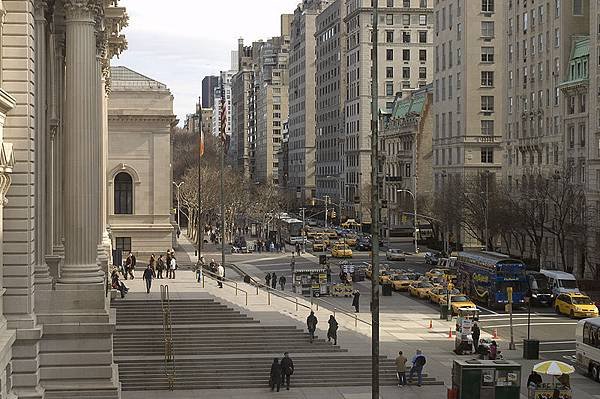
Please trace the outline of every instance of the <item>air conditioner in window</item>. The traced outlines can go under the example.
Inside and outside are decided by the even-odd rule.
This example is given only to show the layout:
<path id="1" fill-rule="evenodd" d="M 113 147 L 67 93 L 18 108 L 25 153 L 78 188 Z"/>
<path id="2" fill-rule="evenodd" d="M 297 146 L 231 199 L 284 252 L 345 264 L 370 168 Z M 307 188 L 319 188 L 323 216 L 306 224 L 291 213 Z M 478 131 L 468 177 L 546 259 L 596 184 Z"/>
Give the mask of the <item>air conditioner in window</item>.
<path id="1" fill-rule="evenodd" d="M 483 16 L 486 17 L 492 17 L 492 13 L 487 12 L 489 13 L 484 13 Z"/>

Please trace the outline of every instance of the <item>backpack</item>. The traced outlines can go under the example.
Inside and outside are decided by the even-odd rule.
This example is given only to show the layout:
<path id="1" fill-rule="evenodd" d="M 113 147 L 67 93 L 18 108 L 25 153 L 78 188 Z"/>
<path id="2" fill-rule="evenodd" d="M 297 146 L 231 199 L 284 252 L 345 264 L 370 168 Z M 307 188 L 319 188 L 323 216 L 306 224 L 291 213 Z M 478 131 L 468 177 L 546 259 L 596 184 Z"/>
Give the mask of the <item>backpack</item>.
<path id="1" fill-rule="evenodd" d="M 426 359 L 425 356 L 421 355 L 420 355 L 416 358 L 415 363 L 415 365 L 419 367 L 423 367 L 426 363 Z"/>

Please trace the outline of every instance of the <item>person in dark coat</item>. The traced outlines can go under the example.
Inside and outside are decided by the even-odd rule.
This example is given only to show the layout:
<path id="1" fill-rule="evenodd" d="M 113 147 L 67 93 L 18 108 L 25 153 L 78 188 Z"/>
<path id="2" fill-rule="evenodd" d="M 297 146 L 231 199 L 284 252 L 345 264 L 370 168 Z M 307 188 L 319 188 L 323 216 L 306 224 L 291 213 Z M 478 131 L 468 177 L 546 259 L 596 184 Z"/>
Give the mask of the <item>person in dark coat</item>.
<path id="1" fill-rule="evenodd" d="M 290 378 L 294 371 L 294 367 L 292 359 L 289 357 L 289 353 L 285 352 L 283 357 L 280 363 L 281 367 L 281 372 L 282 378 L 285 378 L 286 387 L 286 391 L 290 389 Z"/>
<path id="2" fill-rule="evenodd" d="M 133 273 L 135 269 L 136 263 L 136 257 L 130 252 L 131 261 L 130 266 L 128 269 L 128 273 L 132 280 L 134 279 L 134 275 Z"/>
<path id="3" fill-rule="evenodd" d="M 116 270 L 113 270 L 111 274 L 111 285 L 113 289 L 117 289 L 120 293 L 121 294 L 121 298 L 124 298 L 126 294 L 129 290 L 119 278 L 118 274 Z"/>
<path id="4" fill-rule="evenodd" d="M 123 277 L 126 281 L 128 279 L 129 271 L 131 267 L 132 258 L 132 254 L 130 252 L 125 261 L 123 273 Z"/>
<path id="5" fill-rule="evenodd" d="M 284 275 L 281 275 L 279 278 L 279 282 L 281 291 L 284 291 L 285 289 L 286 279 Z"/>
<path id="6" fill-rule="evenodd" d="M 151 288 L 153 277 L 154 279 L 154 273 L 152 269 L 151 265 L 148 265 L 143 274 L 143 278 L 146 284 L 147 292 L 148 293 L 149 293 Z"/>
<path id="7" fill-rule="evenodd" d="M 276 385 L 278 393 L 280 390 L 282 377 L 281 368 L 278 358 L 274 358 L 271 368 L 270 375 L 270 385 L 272 392 L 274 389 Z"/>
<path id="8" fill-rule="evenodd" d="M 265 284 L 268 288 L 270 286 L 271 276 L 271 274 L 267 273 L 267 275 L 265 277 Z"/>
<path id="9" fill-rule="evenodd" d="M 334 316 L 330 314 L 330 317 L 328 321 L 329 327 L 327 334 L 328 340 L 330 342 L 332 338 L 334 342 L 334 345 L 337 345 L 337 337 L 338 323 Z"/>
<path id="10" fill-rule="evenodd" d="M 318 321 L 312 310 L 307 318 L 307 324 L 308 330 L 310 337 L 310 342 L 312 343 L 314 339 L 314 335 Z"/>
<path id="11" fill-rule="evenodd" d="M 474 350 L 475 353 L 477 353 L 479 345 L 480 333 L 480 329 L 477 323 L 474 323 L 473 327 L 472 328 L 472 338 Z"/>
<path id="12" fill-rule="evenodd" d="M 359 313 L 360 300 L 360 293 L 357 289 L 353 294 L 352 306 L 355 308 L 355 312 L 358 313 Z"/>
<path id="13" fill-rule="evenodd" d="M 271 276 L 271 287 L 274 289 L 276 289 L 277 283 L 277 277 L 275 272 L 273 272 Z"/>
<path id="14" fill-rule="evenodd" d="M 163 277 L 163 271 L 165 267 L 164 258 L 163 260 L 163 255 L 159 255 L 159 257 L 156 263 L 156 267 L 157 277 L 158 279 L 162 279 Z"/>

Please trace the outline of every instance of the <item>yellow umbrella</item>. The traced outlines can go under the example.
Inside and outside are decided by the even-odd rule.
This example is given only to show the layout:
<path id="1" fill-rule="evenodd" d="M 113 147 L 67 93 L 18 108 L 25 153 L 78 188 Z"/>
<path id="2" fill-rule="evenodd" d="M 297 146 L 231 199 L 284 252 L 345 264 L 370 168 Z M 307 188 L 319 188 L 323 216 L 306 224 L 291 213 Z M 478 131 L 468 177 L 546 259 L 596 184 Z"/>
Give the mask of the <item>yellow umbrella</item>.
<path id="1" fill-rule="evenodd" d="M 533 367 L 533 371 L 535 371 L 539 373 L 544 374 L 555 376 L 559 376 L 563 374 L 571 374 L 575 372 L 575 368 L 570 365 L 560 361 L 556 361 L 550 360 L 552 361 L 545 361 L 537 364 Z"/>

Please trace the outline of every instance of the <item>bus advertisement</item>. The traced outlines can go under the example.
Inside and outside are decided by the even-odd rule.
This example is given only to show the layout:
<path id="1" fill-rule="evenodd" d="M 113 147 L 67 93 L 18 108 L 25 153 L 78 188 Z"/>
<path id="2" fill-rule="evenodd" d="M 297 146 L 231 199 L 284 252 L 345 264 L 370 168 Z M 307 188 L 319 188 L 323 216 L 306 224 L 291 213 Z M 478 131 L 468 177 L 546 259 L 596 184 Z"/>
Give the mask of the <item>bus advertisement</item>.
<path id="1" fill-rule="evenodd" d="M 576 328 L 576 366 L 594 380 L 600 383 L 600 318 L 590 318 L 579 321 Z"/>
<path id="2" fill-rule="evenodd" d="M 514 306 L 523 306 L 528 288 L 526 273 L 526 266 L 522 261 L 509 258 L 505 255 L 489 252 L 459 252 L 455 265 L 459 274 L 458 283 L 462 290 L 474 300 L 486 305 L 490 308 L 500 308 L 508 303 L 507 288 L 511 287 L 513 291 L 512 297 Z"/>

